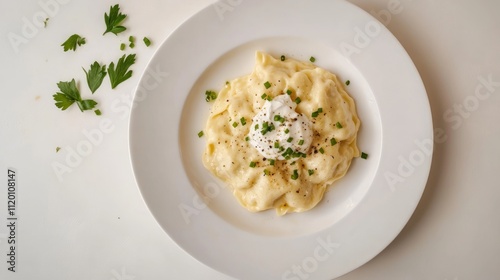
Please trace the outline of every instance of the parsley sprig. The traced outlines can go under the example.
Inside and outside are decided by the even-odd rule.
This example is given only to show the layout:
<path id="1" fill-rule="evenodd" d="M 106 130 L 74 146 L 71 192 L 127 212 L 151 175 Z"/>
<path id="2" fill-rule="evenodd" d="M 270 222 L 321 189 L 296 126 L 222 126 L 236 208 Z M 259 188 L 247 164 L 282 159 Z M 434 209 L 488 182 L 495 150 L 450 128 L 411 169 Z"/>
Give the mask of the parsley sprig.
<path id="1" fill-rule="evenodd" d="M 106 65 L 102 65 L 102 67 L 96 60 L 93 64 L 92 63 L 88 72 L 84 69 L 83 69 L 86 75 L 87 83 L 92 93 L 93 93 L 99 88 L 102 83 L 103 80 L 107 73 L 106 70 Z"/>
<path id="2" fill-rule="evenodd" d="M 78 45 L 79 46 L 80 46 L 86 43 L 85 38 L 84 38 L 77 34 L 72 34 L 67 40 L 60 45 L 63 46 L 65 52 L 69 50 L 71 50 L 75 51 Z"/>
<path id="3" fill-rule="evenodd" d="M 64 82 L 60 81 L 57 85 L 60 91 L 53 95 L 54 100 L 56 101 L 55 105 L 62 110 L 66 110 L 68 108 L 74 103 L 76 102 L 81 111 L 90 110 L 94 108 L 98 103 L 93 100 L 89 99 L 85 100 L 82 100 L 81 96 L 74 79 L 69 82 Z"/>
<path id="4" fill-rule="evenodd" d="M 116 35 L 126 30 L 126 27 L 120 25 L 127 16 L 126 14 L 122 14 L 120 11 L 119 3 L 115 5 L 110 7 L 109 16 L 106 12 L 104 16 L 104 17 L 106 25 L 106 29 L 104 33 L 102 34 L 104 35 L 109 32 L 110 32 Z"/>
<path id="5" fill-rule="evenodd" d="M 134 53 L 129 55 L 123 55 L 118 61 L 115 69 L 115 63 L 113 62 L 109 65 L 108 70 L 108 74 L 111 84 L 112 90 L 121 83 L 128 79 L 132 76 L 133 70 L 128 70 L 130 66 L 134 64 L 136 55 Z"/>

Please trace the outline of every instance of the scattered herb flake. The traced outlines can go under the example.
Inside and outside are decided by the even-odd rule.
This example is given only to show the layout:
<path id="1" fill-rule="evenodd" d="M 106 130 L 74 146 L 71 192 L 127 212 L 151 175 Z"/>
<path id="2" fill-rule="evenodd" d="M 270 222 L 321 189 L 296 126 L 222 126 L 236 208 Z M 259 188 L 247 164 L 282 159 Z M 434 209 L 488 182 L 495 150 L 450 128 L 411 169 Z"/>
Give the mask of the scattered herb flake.
<path id="1" fill-rule="evenodd" d="M 128 79 L 132 76 L 133 70 L 128 70 L 130 66 L 134 64 L 136 55 L 134 54 L 127 55 L 129 56 L 124 55 L 119 59 L 116 65 L 116 69 L 113 61 L 108 68 L 108 75 L 110 79 L 112 90 L 121 83 Z"/>
<path id="2" fill-rule="evenodd" d="M 330 140 L 331 146 L 333 146 L 337 144 L 337 142 L 335 138 L 331 138 Z"/>
<path id="3" fill-rule="evenodd" d="M 83 45 L 86 43 L 85 38 L 84 38 L 77 34 L 73 34 L 62 44 L 60 45 L 63 46 L 65 52 L 69 50 L 71 50 L 75 51 L 78 45 L 79 46 Z"/>
<path id="4" fill-rule="evenodd" d="M 88 84 L 90 91 L 91 89 L 92 95 L 101 85 L 103 80 L 107 73 L 106 70 L 106 65 L 102 65 L 102 67 L 96 60 L 92 65 L 91 63 L 90 69 L 88 72 L 83 68 L 84 71 L 86 75 L 87 84 Z"/>
<path id="5" fill-rule="evenodd" d="M 206 99 L 205 97 L 206 102 L 208 102 L 212 101 L 216 99 L 218 94 L 214 91 L 208 90 L 205 93 Z"/>
<path id="6" fill-rule="evenodd" d="M 109 15 L 105 12 L 104 18 L 106 26 L 106 31 L 102 34 L 104 35 L 109 32 L 110 32 L 116 35 L 126 30 L 126 27 L 120 25 L 127 16 L 126 14 L 122 14 L 120 11 L 119 3 L 115 5 L 110 7 Z"/>
<path id="7" fill-rule="evenodd" d="M 69 82 L 60 82 L 56 85 L 59 87 L 60 91 L 53 95 L 55 102 L 56 107 L 62 109 L 60 110 L 65 110 L 74 103 L 76 102 L 82 112 L 85 110 L 90 110 L 94 108 L 97 103 L 93 100 L 82 100 L 74 78 Z"/>

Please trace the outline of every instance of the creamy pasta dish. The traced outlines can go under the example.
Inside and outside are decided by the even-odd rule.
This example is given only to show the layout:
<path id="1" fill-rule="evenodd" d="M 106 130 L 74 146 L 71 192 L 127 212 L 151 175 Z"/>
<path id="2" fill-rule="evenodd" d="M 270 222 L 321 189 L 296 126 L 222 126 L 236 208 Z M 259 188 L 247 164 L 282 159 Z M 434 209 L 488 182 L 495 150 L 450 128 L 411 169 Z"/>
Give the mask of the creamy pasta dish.
<path id="1" fill-rule="evenodd" d="M 356 143 L 360 122 L 357 116 L 355 104 L 335 75 L 310 63 L 283 57 L 277 59 L 265 53 L 257 52 L 255 68 L 251 74 L 227 82 L 215 99 L 204 131 L 206 146 L 203 156 L 203 164 L 212 173 L 226 183 L 242 206 L 253 212 L 275 208 L 279 215 L 309 210 L 320 202 L 326 190 L 332 183 L 345 175 L 354 157 L 358 157 L 360 153 Z"/>

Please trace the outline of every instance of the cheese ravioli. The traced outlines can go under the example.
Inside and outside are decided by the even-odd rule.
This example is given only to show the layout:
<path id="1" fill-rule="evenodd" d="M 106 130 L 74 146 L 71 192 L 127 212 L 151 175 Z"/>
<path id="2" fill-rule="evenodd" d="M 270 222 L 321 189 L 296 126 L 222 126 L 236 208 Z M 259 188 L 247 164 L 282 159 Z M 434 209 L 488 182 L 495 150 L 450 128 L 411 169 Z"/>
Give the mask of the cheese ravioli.
<path id="1" fill-rule="evenodd" d="M 206 136 L 206 147 L 202 158 L 204 166 L 212 173 L 226 183 L 242 206 L 251 211 L 255 212 L 275 208 L 278 215 L 309 210 L 318 204 L 328 186 L 345 175 L 353 158 L 359 156 L 356 140 L 360 124 L 354 102 L 335 75 L 310 63 L 287 58 L 282 61 L 262 52 L 256 52 L 256 62 L 252 74 L 229 81 L 220 92 L 212 107 L 204 132 Z M 310 121 L 312 132 L 312 138 L 306 150 L 302 147 L 302 153 L 289 148 L 285 149 L 283 143 L 276 140 L 263 148 L 270 149 L 283 154 L 282 159 L 264 157 L 263 153 L 250 144 L 250 138 L 260 133 L 262 138 L 279 130 L 283 133 L 287 133 L 282 116 L 276 115 L 269 121 L 258 123 L 252 121 L 265 105 L 279 95 L 287 95 L 297 104 L 295 110 L 298 115 L 306 117 Z M 285 140 L 301 146 L 304 142 L 290 137 Z M 264 111 L 263 116 L 272 113 Z M 292 122 L 297 119 L 286 120 Z"/>

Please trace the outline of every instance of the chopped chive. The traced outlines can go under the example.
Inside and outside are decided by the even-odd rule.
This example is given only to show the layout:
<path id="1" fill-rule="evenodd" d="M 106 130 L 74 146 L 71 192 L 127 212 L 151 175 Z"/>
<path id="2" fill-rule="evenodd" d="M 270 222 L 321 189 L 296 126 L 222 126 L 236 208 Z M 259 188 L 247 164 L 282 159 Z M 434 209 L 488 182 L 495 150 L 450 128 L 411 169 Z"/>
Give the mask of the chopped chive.
<path id="1" fill-rule="evenodd" d="M 345 83 L 347 86 L 350 85 L 350 80 L 347 80 Z"/>
<path id="2" fill-rule="evenodd" d="M 270 175 L 270 171 L 266 169 L 263 171 L 265 176 L 266 174 L 267 176 Z"/>
<path id="3" fill-rule="evenodd" d="M 368 158 L 368 154 L 363 152 L 361 154 L 361 158 L 366 159 Z"/>
<path id="4" fill-rule="evenodd" d="M 295 165 L 296 163 L 296 161 L 292 161 L 294 162 L 290 163 L 290 165 Z"/>
<path id="5" fill-rule="evenodd" d="M 319 150 L 321 154 L 325 154 L 323 153 L 325 152 L 322 146 Z"/>
<path id="6" fill-rule="evenodd" d="M 133 43 L 134 41 L 135 43 L 135 37 L 133 36 L 129 36 L 129 42 Z"/>
<path id="7" fill-rule="evenodd" d="M 314 118 L 318 117 L 319 113 L 318 111 L 315 111 L 310 115 Z"/>
<path id="8" fill-rule="evenodd" d="M 293 92 L 289 89 L 287 89 L 286 93 L 288 94 L 286 95 L 291 95 L 292 93 Z"/>
<path id="9" fill-rule="evenodd" d="M 285 131 L 285 134 L 287 134 L 289 133 L 289 129 L 287 129 L 289 128 L 285 129 L 284 133 Z"/>
<path id="10" fill-rule="evenodd" d="M 270 160 L 270 165 L 273 166 L 275 165 L 275 160 L 273 159 Z"/>
<path id="11" fill-rule="evenodd" d="M 320 113 L 324 112 L 322 111 L 324 110 L 320 107 L 321 108 L 318 108 L 317 112 Z"/>
<path id="12" fill-rule="evenodd" d="M 149 38 L 145 37 L 144 36 L 143 41 L 147 48 L 148 47 L 151 45 L 151 42 Z"/>
<path id="13" fill-rule="evenodd" d="M 268 89 L 272 86 L 271 85 L 269 81 L 268 81 L 264 83 L 265 88 Z"/>
<path id="14" fill-rule="evenodd" d="M 122 51 L 125 50 L 126 46 L 123 42 L 120 46 L 120 50 Z"/>
<path id="15" fill-rule="evenodd" d="M 98 109 L 97 109 L 93 112 L 98 116 L 100 116 L 102 114 L 100 110 Z"/>
<path id="16" fill-rule="evenodd" d="M 241 116 L 240 121 L 243 126 L 246 125 L 246 120 L 243 116 L 242 118 Z"/>
<path id="17" fill-rule="evenodd" d="M 291 179 L 294 180 L 298 179 L 299 175 L 298 176 L 298 172 L 296 168 L 293 172 L 292 176 L 291 174 Z"/>
<path id="18" fill-rule="evenodd" d="M 245 141 L 249 141 L 250 139 L 249 135 L 248 137 L 247 135 L 245 138 Z"/>
<path id="19" fill-rule="evenodd" d="M 237 122 L 233 122 L 232 126 L 235 128 L 239 125 L 238 124 Z"/>
<path id="20" fill-rule="evenodd" d="M 288 143 L 291 143 L 293 141 L 293 137 L 289 137 L 287 140 Z"/>
<path id="21" fill-rule="evenodd" d="M 251 163 L 250 161 L 249 167 L 254 168 L 256 167 L 256 163 L 252 161 Z"/>
<path id="22" fill-rule="evenodd" d="M 203 130 L 198 132 L 198 137 L 201 138 L 204 134 Z"/>
<path id="23" fill-rule="evenodd" d="M 316 59 L 314 58 L 316 57 L 311 56 L 309 60 L 314 63 Z"/>
<path id="24" fill-rule="evenodd" d="M 298 152 L 294 152 L 292 155 L 293 158 L 300 158 L 302 155 L 302 153 Z"/>
<path id="25" fill-rule="evenodd" d="M 336 125 L 336 127 L 340 129 L 340 128 L 344 128 L 343 127 L 340 123 L 341 122 L 337 122 Z"/>
<path id="26" fill-rule="evenodd" d="M 293 150 L 291 148 L 287 148 L 286 151 L 281 155 L 286 158 L 287 157 L 288 157 L 293 154 Z"/>
<path id="27" fill-rule="evenodd" d="M 280 146 L 278 141 L 277 140 L 274 144 L 274 148 L 279 148 Z"/>
<path id="28" fill-rule="evenodd" d="M 206 99 L 205 97 L 206 102 L 209 102 L 215 100 L 217 97 L 217 93 L 215 91 L 207 90 L 205 93 Z"/>
<path id="29" fill-rule="evenodd" d="M 280 121 L 281 120 L 281 116 L 279 115 L 275 115 L 274 117 L 274 121 Z"/>
<path id="30" fill-rule="evenodd" d="M 309 176 L 313 175 L 314 174 L 314 170 L 313 169 L 309 169 L 308 172 Z"/>
<path id="31" fill-rule="evenodd" d="M 283 152 L 284 151 L 284 147 L 280 146 L 279 149 L 280 152 Z"/>
<path id="32" fill-rule="evenodd" d="M 60 151 L 61 149 L 61 147 L 56 147 L 56 153 Z"/>
<path id="33" fill-rule="evenodd" d="M 268 101 L 272 101 L 272 97 L 270 96 L 271 95 L 267 96 L 266 100 Z"/>
<path id="34" fill-rule="evenodd" d="M 255 130 L 259 129 L 259 124 L 257 124 L 254 126 Z"/>
<path id="35" fill-rule="evenodd" d="M 266 93 L 263 93 L 261 96 L 262 99 L 266 100 L 268 96 L 267 95 Z"/>
<path id="36" fill-rule="evenodd" d="M 283 55 L 281 55 L 281 59 L 280 57 L 281 61 L 285 61 L 286 57 Z"/>
<path id="37" fill-rule="evenodd" d="M 297 104 L 299 104 L 301 101 L 300 97 L 298 97 L 293 101 Z"/>
<path id="38" fill-rule="evenodd" d="M 131 42 L 129 45 L 130 48 L 134 48 L 135 47 L 135 43 Z"/>
<path id="39" fill-rule="evenodd" d="M 228 85 L 229 85 L 229 81 L 226 81 L 225 84 Z"/>
<path id="40" fill-rule="evenodd" d="M 304 140 L 302 138 L 298 143 L 298 145 L 303 145 L 304 144 Z"/>
<path id="41" fill-rule="evenodd" d="M 335 146 L 333 145 L 337 144 L 337 142 L 335 138 L 331 138 L 330 140 L 331 146 Z"/>

